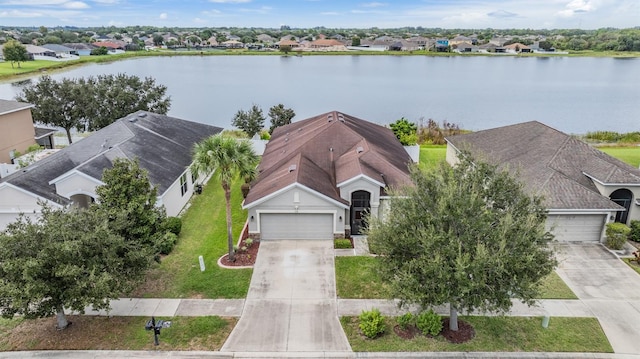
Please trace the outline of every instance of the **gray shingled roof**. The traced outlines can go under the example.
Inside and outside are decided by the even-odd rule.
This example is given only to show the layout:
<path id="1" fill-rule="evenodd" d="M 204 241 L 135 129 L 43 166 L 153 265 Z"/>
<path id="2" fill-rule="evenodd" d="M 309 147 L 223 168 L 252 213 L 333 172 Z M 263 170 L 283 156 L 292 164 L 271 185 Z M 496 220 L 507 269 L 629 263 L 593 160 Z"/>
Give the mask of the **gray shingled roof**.
<path id="1" fill-rule="evenodd" d="M 0 115 L 7 114 L 13 112 L 31 108 L 35 106 L 31 104 L 15 101 L 0 99 Z"/>
<path id="2" fill-rule="evenodd" d="M 34 127 L 35 133 L 35 137 L 36 139 L 40 139 L 46 136 L 48 136 L 53 134 L 58 131 L 56 129 L 41 127 L 36 127 L 38 126 Z"/>
<path id="3" fill-rule="evenodd" d="M 398 186 L 410 183 L 408 166 L 411 159 L 391 130 L 373 123 L 334 111 L 276 128 L 267 145 L 258 169 L 259 177 L 253 184 L 245 202 L 246 206 L 294 183 L 298 183 L 318 192 L 336 201 L 347 204 L 341 197 L 337 184 L 363 174 L 387 186 Z M 295 165 L 295 170 L 289 171 L 291 165 Z"/>
<path id="4" fill-rule="evenodd" d="M 50 181 L 74 169 L 101 181 L 103 169 L 110 168 L 115 158 L 139 159 L 140 166 L 148 171 L 151 183 L 158 186 L 158 193 L 163 194 L 191 163 L 191 153 L 193 145 L 207 137 L 222 132 L 222 128 L 143 111 L 139 111 L 119 120 L 87 137 L 26 168 L 0 180 L 0 183 L 7 182 L 42 197 L 61 204 L 69 204 L 68 200 L 56 194 L 54 185 L 49 185 Z"/>
<path id="5" fill-rule="evenodd" d="M 450 137 L 446 140 L 458 150 L 469 150 L 481 159 L 498 164 L 503 168 L 516 172 L 531 193 L 544 195 L 548 209 L 620 209 L 621 207 L 600 194 L 590 177 L 606 184 L 640 184 L 640 170 L 633 167 L 600 151 L 577 139 L 538 122 L 534 121 Z"/>

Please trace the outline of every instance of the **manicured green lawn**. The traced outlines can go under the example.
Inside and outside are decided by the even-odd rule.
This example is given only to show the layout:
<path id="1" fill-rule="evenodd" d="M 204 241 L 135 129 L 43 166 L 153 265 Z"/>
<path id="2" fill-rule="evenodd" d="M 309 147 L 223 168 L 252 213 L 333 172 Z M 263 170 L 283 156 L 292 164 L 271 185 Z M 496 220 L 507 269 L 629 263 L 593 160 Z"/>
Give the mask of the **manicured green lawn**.
<path id="1" fill-rule="evenodd" d="M 108 317 L 86 316 L 68 316 L 73 325 L 62 331 L 55 330 L 55 318 L 48 318 L 28 320 L 17 318 L 12 320 L 2 319 L 0 323 L 0 351 L 48 350 L 206 350 L 210 351 L 219 350 L 233 328 L 237 320 L 233 318 L 223 318 L 215 316 L 193 317 L 162 317 L 155 318 L 171 322 L 171 327 L 162 329 L 159 338 L 160 346 L 154 346 L 153 331 L 145 331 L 145 324 L 150 317 Z"/>
<path id="2" fill-rule="evenodd" d="M 185 213 L 178 244 L 170 255 L 164 258 L 160 265 L 150 271 L 145 283 L 132 295 L 142 297 L 191 298 L 245 298 L 253 269 L 222 269 L 217 264 L 217 260 L 228 251 L 227 242 L 225 202 L 222 188 L 214 178 L 204 187 L 203 194 L 193 196 L 191 207 Z M 246 220 L 246 211 L 241 209 L 242 196 L 239 181 L 233 186 L 232 201 L 233 238 L 235 243 Z M 206 270 L 201 273 L 198 258 L 201 254 L 204 258 Z"/>
<path id="3" fill-rule="evenodd" d="M 358 299 L 391 299 L 388 285 L 383 282 L 375 268 L 376 257 L 356 256 L 351 257 L 335 257 L 335 266 L 337 294 L 339 298 Z"/>
<path id="4" fill-rule="evenodd" d="M 600 151 L 604 152 L 637 168 L 640 166 L 640 146 L 629 146 L 627 147 L 597 147 Z"/>
<path id="5" fill-rule="evenodd" d="M 579 299 L 558 275 L 556 272 L 553 272 L 542 280 L 542 285 L 540 299 Z"/>
<path id="6" fill-rule="evenodd" d="M 418 336 L 410 340 L 400 338 L 392 331 L 395 324 L 395 318 L 389 317 L 385 318 L 387 330 L 382 336 L 376 339 L 366 339 L 359 331 L 358 324 L 360 320 L 356 317 L 341 317 L 341 323 L 353 350 L 357 352 L 434 351 L 489 352 L 614 352 L 611 347 L 597 319 L 593 318 L 572 318 L 552 317 L 547 329 L 542 328 L 541 324 L 542 318 L 536 317 L 460 317 L 475 328 L 475 338 L 466 343 L 458 344 L 451 344 L 441 336 L 433 338 Z"/>
<path id="7" fill-rule="evenodd" d="M 419 163 L 420 167 L 427 169 L 432 169 L 436 167 L 439 163 L 445 161 L 446 155 L 446 145 L 420 145 L 420 156 Z"/>
<path id="8" fill-rule="evenodd" d="M 388 285 L 382 281 L 375 268 L 377 257 L 356 256 L 351 257 L 336 257 L 335 261 L 336 281 L 337 293 L 339 298 L 350 299 L 387 299 L 391 298 L 390 289 Z M 554 272 L 543 280 L 540 299 L 578 299 L 575 295 L 556 273 Z"/>

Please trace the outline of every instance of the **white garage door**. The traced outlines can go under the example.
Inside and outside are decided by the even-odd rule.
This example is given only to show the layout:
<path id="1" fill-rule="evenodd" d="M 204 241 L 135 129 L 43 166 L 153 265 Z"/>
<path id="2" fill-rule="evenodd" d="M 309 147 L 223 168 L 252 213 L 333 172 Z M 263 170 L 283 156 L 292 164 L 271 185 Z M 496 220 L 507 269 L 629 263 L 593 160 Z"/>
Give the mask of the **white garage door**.
<path id="1" fill-rule="evenodd" d="M 599 242 L 603 227 L 606 215 L 602 214 L 591 214 L 587 215 L 549 215 L 547 221 L 547 228 L 552 230 L 556 240 L 561 241 L 574 241 Z"/>
<path id="2" fill-rule="evenodd" d="M 329 214 L 314 214 L 300 213 L 272 214 L 260 214 L 261 240 L 280 239 L 333 239 L 333 215 Z"/>

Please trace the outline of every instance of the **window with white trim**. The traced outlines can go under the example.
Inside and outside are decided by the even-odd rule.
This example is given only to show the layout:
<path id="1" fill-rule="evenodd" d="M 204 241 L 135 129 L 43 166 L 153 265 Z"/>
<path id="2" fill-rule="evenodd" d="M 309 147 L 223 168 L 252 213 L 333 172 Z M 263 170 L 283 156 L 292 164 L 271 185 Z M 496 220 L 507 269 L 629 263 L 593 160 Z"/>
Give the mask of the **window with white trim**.
<path id="1" fill-rule="evenodd" d="M 188 187 L 187 174 L 185 173 L 180 177 L 181 195 L 184 196 L 186 192 L 187 194 Z"/>

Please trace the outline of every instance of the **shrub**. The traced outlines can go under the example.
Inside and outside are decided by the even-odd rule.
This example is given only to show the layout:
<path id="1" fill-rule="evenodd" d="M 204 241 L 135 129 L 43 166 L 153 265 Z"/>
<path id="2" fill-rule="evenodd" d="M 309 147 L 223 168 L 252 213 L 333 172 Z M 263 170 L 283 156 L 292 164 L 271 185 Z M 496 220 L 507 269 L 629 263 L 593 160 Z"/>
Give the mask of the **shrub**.
<path id="1" fill-rule="evenodd" d="M 631 230 L 629 227 L 624 224 L 620 223 L 608 223 L 606 226 L 606 243 L 607 247 L 616 250 L 622 249 L 624 245 Z"/>
<path id="2" fill-rule="evenodd" d="M 164 234 L 164 235 L 161 239 L 158 245 L 158 251 L 162 254 L 169 254 L 175 246 L 175 243 L 176 245 L 178 239 L 177 235 L 171 232 L 168 232 Z"/>
<path id="3" fill-rule="evenodd" d="M 434 312 L 430 309 L 429 311 L 423 311 L 417 316 L 416 323 L 417 328 L 421 331 L 423 335 L 428 335 L 437 336 L 442 330 L 443 326 L 441 318 L 438 314 Z"/>
<path id="4" fill-rule="evenodd" d="M 176 236 L 180 234 L 182 225 L 182 222 L 180 218 L 176 217 L 167 217 L 165 221 L 165 229 L 170 232 L 176 235 Z"/>
<path id="5" fill-rule="evenodd" d="M 629 239 L 633 241 L 640 242 L 640 220 L 632 220 L 630 223 L 630 231 L 628 237 Z"/>
<path id="6" fill-rule="evenodd" d="M 396 318 L 396 320 L 401 329 L 406 330 L 412 325 L 414 324 L 415 320 L 414 316 L 409 312 L 408 312 L 403 315 Z"/>
<path id="7" fill-rule="evenodd" d="M 377 308 L 374 308 L 370 311 L 364 311 L 359 315 L 360 322 L 359 327 L 363 334 L 367 337 L 372 339 L 384 333 L 386 328 L 385 329 L 384 319 L 380 312 Z"/>
<path id="8" fill-rule="evenodd" d="M 337 249 L 348 249 L 352 248 L 352 245 L 350 240 L 348 239 L 335 239 L 334 242 L 334 247 Z"/>
<path id="9" fill-rule="evenodd" d="M 251 247 L 253 243 L 253 239 L 249 238 L 247 238 L 244 240 L 244 244 L 247 246 L 245 247 Z"/>

